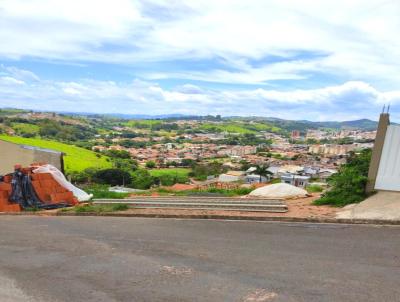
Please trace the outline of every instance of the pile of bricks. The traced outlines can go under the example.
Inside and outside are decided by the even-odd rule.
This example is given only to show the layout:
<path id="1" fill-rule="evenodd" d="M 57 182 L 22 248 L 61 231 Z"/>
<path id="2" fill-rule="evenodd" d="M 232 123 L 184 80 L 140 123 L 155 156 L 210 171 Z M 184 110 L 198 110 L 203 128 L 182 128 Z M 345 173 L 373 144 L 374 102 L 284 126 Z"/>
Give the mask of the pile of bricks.
<path id="1" fill-rule="evenodd" d="M 3 181 L 4 182 L 0 182 L 0 212 L 20 212 L 21 208 L 19 204 L 11 203 L 8 201 L 11 194 L 12 188 L 11 184 L 12 176 L 8 175 L 5 175 Z"/>
<path id="2" fill-rule="evenodd" d="M 50 173 L 39 173 L 37 174 L 31 174 L 32 184 L 35 191 L 37 195 L 42 202 L 46 204 L 53 204 L 63 202 L 65 202 L 71 205 L 74 205 L 78 203 L 78 200 L 74 197 L 73 193 L 60 185 L 53 177 Z"/>
<path id="3" fill-rule="evenodd" d="M 45 204 L 55 204 L 63 202 L 72 205 L 76 205 L 78 201 L 71 191 L 68 190 L 59 184 L 50 173 L 33 173 L 33 171 L 36 167 L 36 165 L 32 165 L 31 167 L 23 168 L 17 165 L 15 168 L 20 170 L 22 173 L 30 175 L 33 188 L 40 200 Z M 0 212 L 17 212 L 21 211 L 20 204 L 10 203 L 9 200 L 12 190 L 11 182 L 12 180 L 12 175 L 6 175 L 0 183 Z"/>

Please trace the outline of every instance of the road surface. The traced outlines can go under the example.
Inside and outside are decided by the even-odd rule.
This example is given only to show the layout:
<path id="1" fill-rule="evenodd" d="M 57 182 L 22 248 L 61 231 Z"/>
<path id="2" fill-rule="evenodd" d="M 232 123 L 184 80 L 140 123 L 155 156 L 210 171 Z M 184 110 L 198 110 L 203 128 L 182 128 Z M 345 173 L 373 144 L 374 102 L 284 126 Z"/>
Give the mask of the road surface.
<path id="1" fill-rule="evenodd" d="M 96 217 L 48 217 L 2 216 L 0 220 L 0 301 L 69 301 L 151 301 L 259 301 L 302 301 L 307 302 L 320 301 L 400 301 L 400 227 L 313 224 L 265 223 L 258 222 Z"/>

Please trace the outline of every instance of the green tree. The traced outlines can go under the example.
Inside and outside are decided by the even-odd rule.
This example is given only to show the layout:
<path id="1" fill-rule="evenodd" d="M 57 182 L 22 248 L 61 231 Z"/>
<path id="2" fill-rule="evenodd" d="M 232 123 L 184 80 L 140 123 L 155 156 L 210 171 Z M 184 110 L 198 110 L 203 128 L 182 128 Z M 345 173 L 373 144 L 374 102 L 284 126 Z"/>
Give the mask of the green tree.
<path id="1" fill-rule="evenodd" d="M 332 175 L 328 181 L 332 188 L 326 192 L 321 198 L 315 201 L 315 204 L 319 205 L 328 204 L 336 206 L 344 206 L 351 203 L 356 203 L 363 200 L 368 196 L 365 190 L 368 178 L 368 171 L 372 153 L 371 149 L 367 149 L 358 154 L 351 153 L 346 164 L 342 165 L 337 174 Z"/>
<path id="2" fill-rule="evenodd" d="M 155 180 L 146 169 L 138 169 L 138 170 L 132 173 L 132 176 L 131 187 L 138 189 L 148 189 L 153 185 Z"/>
<path id="3" fill-rule="evenodd" d="M 255 173 L 259 175 L 260 176 L 259 180 L 260 184 L 262 182 L 262 178 L 263 176 L 267 178 L 268 178 L 269 175 L 272 175 L 272 173 L 268 170 L 269 166 L 267 165 L 257 165 L 256 168 Z"/>
<path id="4" fill-rule="evenodd" d="M 110 169 L 106 169 L 98 170 L 95 174 L 93 178 L 94 181 L 98 183 L 108 184 L 113 186 L 118 185 L 127 185 L 131 183 L 132 179 L 131 175 L 126 171 L 119 169 L 112 168 Z"/>
<path id="5" fill-rule="evenodd" d="M 125 150 L 108 150 L 104 153 L 108 156 L 112 158 L 118 158 L 127 159 L 131 158 L 131 156 L 129 152 Z"/>

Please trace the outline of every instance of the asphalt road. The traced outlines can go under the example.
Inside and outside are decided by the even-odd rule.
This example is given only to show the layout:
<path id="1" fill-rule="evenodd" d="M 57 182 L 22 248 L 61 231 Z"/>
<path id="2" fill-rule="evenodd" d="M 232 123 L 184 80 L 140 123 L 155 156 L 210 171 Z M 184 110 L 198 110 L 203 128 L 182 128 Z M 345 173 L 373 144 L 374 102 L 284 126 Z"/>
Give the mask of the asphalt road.
<path id="1" fill-rule="evenodd" d="M 90 217 L 37 217 L 1 216 L 0 221 L 0 301 L 74 301 L 214 301 L 306 301 L 364 301 L 400 301 L 400 227 L 267 223 L 254 222 Z"/>

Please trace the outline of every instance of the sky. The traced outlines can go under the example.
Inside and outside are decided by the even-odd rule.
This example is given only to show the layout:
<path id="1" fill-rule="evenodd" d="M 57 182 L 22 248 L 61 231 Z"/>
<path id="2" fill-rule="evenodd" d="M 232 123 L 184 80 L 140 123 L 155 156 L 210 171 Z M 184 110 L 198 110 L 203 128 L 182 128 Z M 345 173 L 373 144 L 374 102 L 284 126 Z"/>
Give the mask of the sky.
<path id="1" fill-rule="evenodd" d="M 51 111 L 140 114 L 152 115 L 171 114 L 242 116 L 266 116 L 290 119 L 305 119 L 317 121 L 368 118 L 376 120 L 384 104 L 391 104 L 392 120 L 400 121 L 400 0 L 388 0 L 201 0 L 0 0 L 0 107 L 7 107 Z"/>

